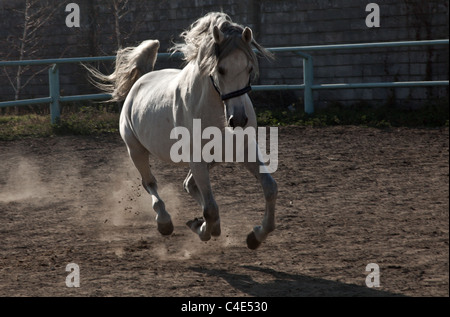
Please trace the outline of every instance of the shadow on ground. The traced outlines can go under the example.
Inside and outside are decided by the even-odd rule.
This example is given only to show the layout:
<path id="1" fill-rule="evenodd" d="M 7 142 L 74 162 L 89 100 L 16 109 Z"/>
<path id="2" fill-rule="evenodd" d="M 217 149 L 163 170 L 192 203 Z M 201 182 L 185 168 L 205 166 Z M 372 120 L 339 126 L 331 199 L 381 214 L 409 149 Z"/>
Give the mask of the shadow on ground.
<path id="1" fill-rule="evenodd" d="M 291 274 L 269 268 L 250 266 L 239 266 L 248 272 L 248 274 L 243 274 L 231 273 L 226 270 L 216 269 L 210 269 L 195 267 L 189 269 L 199 273 L 222 278 L 230 284 L 234 288 L 250 296 L 261 297 L 304 297 L 311 296 L 336 297 L 349 296 L 372 297 L 398 297 L 404 295 L 373 289 L 368 287 L 311 277 L 305 275 Z M 269 275 L 268 282 L 258 282 L 251 276 L 256 275 Z"/>

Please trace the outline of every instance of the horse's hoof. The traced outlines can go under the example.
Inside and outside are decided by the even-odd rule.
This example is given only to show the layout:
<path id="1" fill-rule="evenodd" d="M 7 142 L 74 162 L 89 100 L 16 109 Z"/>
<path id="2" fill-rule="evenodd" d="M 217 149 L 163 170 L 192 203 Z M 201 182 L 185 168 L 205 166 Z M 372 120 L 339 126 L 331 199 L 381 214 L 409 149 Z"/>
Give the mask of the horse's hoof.
<path id="1" fill-rule="evenodd" d="M 258 248 L 260 246 L 261 242 L 257 240 L 255 233 L 253 231 L 247 236 L 247 240 L 246 240 L 248 248 L 254 250 Z"/>
<path id="2" fill-rule="evenodd" d="M 186 222 L 186 224 L 193 232 L 198 233 L 199 231 L 199 229 L 204 222 L 203 218 L 196 218 L 193 220 L 189 220 L 191 221 Z"/>
<path id="3" fill-rule="evenodd" d="M 220 225 L 215 225 L 217 226 L 214 226 L 212 230 L 211 235 L 215 237 L 219 237 L 221 234 L 221 230 Z"/>
<path id="4" fill-rule="evenodd" d="M 172 234 L 172 233 L 174 229 L 173 223 L 171 221 L 167 223 L 157 223 L 157 227 L 159 232 L 163 235 L 168 235 Z"/>
<path id="5" fill-rule="evenodd" d="M 205 222 L 203 218 L 196 218 L 193 220 L 191 220 L 186 223 L 186 224 L 194 233 L 198 234 L 201 240 L 205 242 L 210 240 L 211 238 L 211 234 L 207 234 L 203 232 L 202 232 L 201 228 L 202 226 Z"/>
<path id="6" fill-rule="evenodd" d="M 216 221 L 212 226 L 211 235 L 214 237 L 219 237 L 221 234 L 221 230 L 220 219 Z"/>

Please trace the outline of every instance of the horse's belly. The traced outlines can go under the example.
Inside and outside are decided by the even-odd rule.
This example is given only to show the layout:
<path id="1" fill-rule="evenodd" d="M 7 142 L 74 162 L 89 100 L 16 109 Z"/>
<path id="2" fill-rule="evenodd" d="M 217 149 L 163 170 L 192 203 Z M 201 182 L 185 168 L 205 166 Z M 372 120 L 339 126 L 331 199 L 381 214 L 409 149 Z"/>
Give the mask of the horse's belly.
<path id="1" fill-rule="evenodd" d="M 136 132 L 138 138 L 141 144 L 153 155 L 164 161 L 171 161 L 170 156 L 170 149 L 176 140 L 170 139 L 170 133 L 174 126 L 171 108 L 161 108 L 156 110 L 148 109 L 148 111 L 143 113 L 143 115 L 136 119 L 133 125 L 138 128 Z"/>

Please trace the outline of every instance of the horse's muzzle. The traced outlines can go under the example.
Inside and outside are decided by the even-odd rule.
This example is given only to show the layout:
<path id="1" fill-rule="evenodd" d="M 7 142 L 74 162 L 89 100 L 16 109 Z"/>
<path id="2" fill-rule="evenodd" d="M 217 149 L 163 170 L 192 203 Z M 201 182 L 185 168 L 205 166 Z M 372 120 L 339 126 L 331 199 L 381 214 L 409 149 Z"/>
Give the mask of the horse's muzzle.
<path id="1" fill-rule="evenodd" d="M 248 118 L 244 111 L 243 115 L 235 116 L 236 115 L 231 115 L 228 120 L 228 125 L 233 128 L 240 127 L 244 128 L 247 124 L 248 122 Z"/>

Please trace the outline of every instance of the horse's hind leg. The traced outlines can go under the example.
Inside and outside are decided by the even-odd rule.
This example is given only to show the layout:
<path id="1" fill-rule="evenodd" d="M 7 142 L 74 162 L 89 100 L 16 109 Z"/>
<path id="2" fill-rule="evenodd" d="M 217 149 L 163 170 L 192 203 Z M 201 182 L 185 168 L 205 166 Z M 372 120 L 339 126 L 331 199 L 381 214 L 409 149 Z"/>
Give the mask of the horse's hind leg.
<path id="1" fill-rule="evenodd" d="M 217 236 L 221 234 L 219 212 L 217 204 L 214 199 L 210 183 L 209 174 L 209 167 L 207 163 L 202 162 L 200 163 L 191 163 L 191 169 L 190 174 L 185 181 L 185 189 L 186 187 L 194 193 L 194 198 L 198 199 L 203 209 L 203 218 L 198 218 L 187 222 L 187 226 L 193 231 L 198 234 L 202 241 L 208 241 L 212 236 Z"/>
<path id="2" fill-rule="evenodd" d="M 156 218 L 159 232 L 164 235 L 170 235 L 173 231 L 174 228 L 169 213 L 166 211 L 164 202 L 159 196 L 157 189 L 157 183 L 155 178 L 151 172 L 149 162 L 149 152 L 136 140 L 131 140 L 131 142 L 126 142 L 130 156 L 134 164 L 140 173 L 142 178 L 142 185 L 152 197 L 152 206 L 156 213 L 157 213 Z"/>
<path id="3" fill-rule="evenodd" d="M 198 204 L 201 205 L 203 204 L 201 195 L 198 189 L 192 174 L 192 170 L 189 170 L 188 174 L 185 179 L 183 183 L 184 190 L 191 195 Z"/>
<path id="4" fill-rule="evenodd" d="M 204 211 L 206 205 L 204 201 L 201 193 L 198 188 L 191 170 L 190 169 L 186 178 L 183 183 L 183 186 L 186 192 L 190 194 L 203 209 Z M 198 231 L 201 227 L 205 221 L 203 218 L 195 218 L 195 219 L 187 222 L 186 225 L 194 231 L 194 232 L 199 233 Z M 211 232 L 211 236 L 218 236 L 221 234 L 220 221 L 216 221 L 212 227 Z M 207 167 L 211 168 L 211 164 Z"/>

